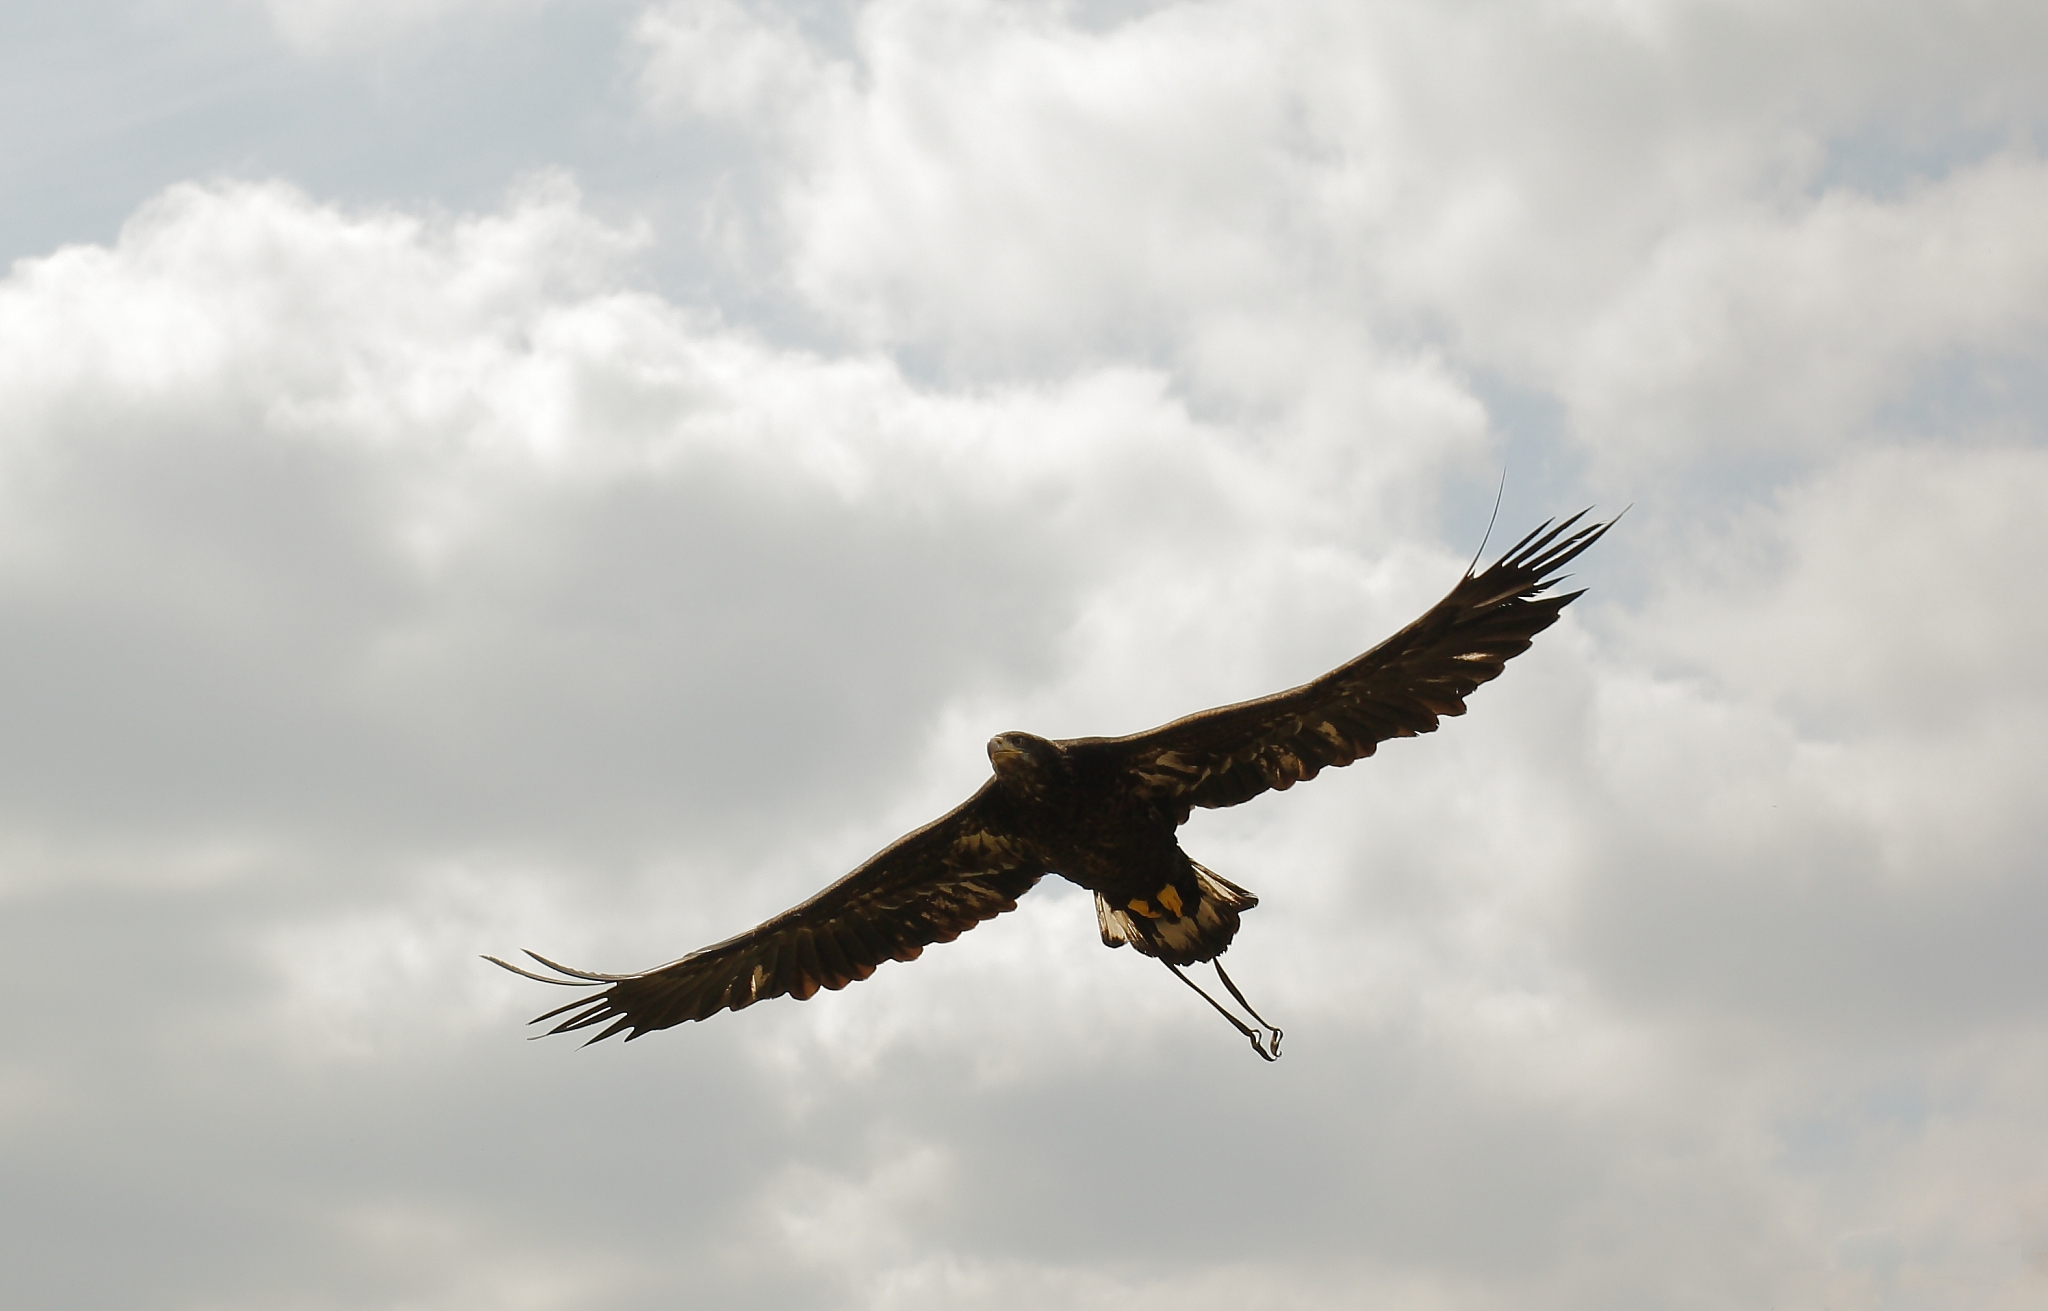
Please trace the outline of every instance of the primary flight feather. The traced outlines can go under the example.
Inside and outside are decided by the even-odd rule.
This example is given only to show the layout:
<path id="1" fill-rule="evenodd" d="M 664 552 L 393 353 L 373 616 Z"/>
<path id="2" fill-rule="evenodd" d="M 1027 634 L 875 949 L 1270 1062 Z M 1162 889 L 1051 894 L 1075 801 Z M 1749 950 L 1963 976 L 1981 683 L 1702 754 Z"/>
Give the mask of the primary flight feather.
<path id="1" fill-rule="evenodd" d="M 1441 717 L 1464 714 L 1466 696 L 1494 677 L 1581 592 L 1546 595 L 1563 567 L 1601 537 L 1613 521 L 1577 527 L 1583 513 L 1536 529 L 1483 572 L 1466 574 L 1442 602 L 1372 650 L 1307 684 L 1265 698 L 1208 710 L 1133 736 L 1052 741 L 1023 733 L 1002 733 L 988 743 L 993 775 L 971 798 L 946 815 L 903 837 L 815 896 L 746 932 L 640 974 L 598 974 L 527 954 L 554 973 L 545 976 L 487 956 L 508 970 L 552 984 L 602 988 L 541 1016 L 556 1034 L 599 1027 L 591 1042 L 621 1033 L 629 1038 L 785 994 L 800 1000 L 869 976 L 883 961 L 908 960 L 1007 910 L 1048 872 L 1093 891 L 1103 942 L 1158 958 L 1199 992 L 1179 967 L 1207 960 L 1266 1036 L 1209 998 L 1268 1061 L 1278 1055 L 1279 1034 L 1248 1005 L 1219 962 L 1257 897 L 1188 858 L 1174 836 L 1193 808 L 1228 807 L 1372 754 L 1380 741 L 1434 731 Z"/>

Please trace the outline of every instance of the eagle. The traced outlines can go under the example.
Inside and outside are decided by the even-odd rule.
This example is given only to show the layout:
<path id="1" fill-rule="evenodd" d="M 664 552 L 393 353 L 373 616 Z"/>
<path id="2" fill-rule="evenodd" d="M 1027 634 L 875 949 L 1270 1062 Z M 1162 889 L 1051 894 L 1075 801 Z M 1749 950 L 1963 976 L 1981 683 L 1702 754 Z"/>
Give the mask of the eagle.
<path id="1" fill-rule="evenodd" d="M 1194 808 L 1230 807 L 1373 754 L 1380 742 L 1435 731 L 1442 717 L 1464 714 L 1466 697 L 1493 678 L 1583 592 L 1548 594 L 1563 567 L 1596 542 L 1615 521 L 1582 524 L 1585 512 L 1545 522 L 1476 575 L 1477 557 L 1448 595 L 1409 625 L 1367 652 L 1310 682 L 1263 698 L 1211 709 L 1127 737 L 1051 740 L 1023 732 L 1003 732 L 987 743 L 992 775 L 963 805 L 899 839 L 809 900 L 738 935 L 642 973 L 604 974 L 562 965 L 528 950 L 545 975 L 487 955 L 486 960 L 531 979 L 573 988 L 597 988 L 531 1021 L 557 1020 L 547 1034 L 597 1029 L 589 1043 L 623 1033 L 628 1039 L 784 995 L 802 1000 L 868 977 L 887 960 L 907 961 L 1014 907 L 1046 874 L 1056 874 L 1093 893 L 1102 942 L 1157 959 L 1233 1024 L 1262 1059 L 1277 1059 L 1283 1032 L 1254 1011 L 1220 963 L 1257 896 L 1190 858 L 1175 836 Z M 1206 961 L 1252 1022 L 1239 1018 L 1183 971 Z"/>

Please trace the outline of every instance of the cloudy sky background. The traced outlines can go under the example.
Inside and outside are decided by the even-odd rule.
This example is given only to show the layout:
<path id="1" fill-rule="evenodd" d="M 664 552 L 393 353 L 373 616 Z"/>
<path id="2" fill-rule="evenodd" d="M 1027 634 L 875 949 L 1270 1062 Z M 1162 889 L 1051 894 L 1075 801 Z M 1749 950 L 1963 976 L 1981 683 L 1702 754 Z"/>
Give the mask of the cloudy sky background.
<path id="1" fill-rule="evenodd" d="M 86 0 L 0 11 L 0 994 L 0 1268 L 22 1305 L 92 1308 L 1413 1308 L 2038 1308 L 2048 1296 L 2048 825 L 2037 799 L 2048 615 L 2048 10 L 2033 2 L 1586 0 L 1036 4 L 705 0 Z M 848 990 L 586 1052 L 521 1031 L 551 995 L 476 960 L 525 945 L 601 970 L 650 966 L 782 909 L 979 784 L 992 731 L 1121 732 L 1305 679 L 1374 642 L 1446 591 L 1476 546 L 1505 469 L 1499 544 L 1552 512 L 1635 507 L 1575 572 L 1591 593 L 1445 732 L 1184 831 L 1196 856 L 1265 896 L 1229 959 L 1289 1049 L 1270 1067 L 1159 968 L 1099 946 L 1085 896 L 1048 883 L 1015 913 Z"/>

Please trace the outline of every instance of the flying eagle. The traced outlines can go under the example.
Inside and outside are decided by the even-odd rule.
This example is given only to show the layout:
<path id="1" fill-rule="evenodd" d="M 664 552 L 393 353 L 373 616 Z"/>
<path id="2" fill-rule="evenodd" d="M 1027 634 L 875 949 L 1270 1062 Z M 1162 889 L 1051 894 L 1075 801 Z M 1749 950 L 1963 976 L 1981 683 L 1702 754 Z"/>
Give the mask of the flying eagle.
<path id="1" fill-rule="evenodd" d="M 589 1042 L 625 1033 L 628 1039 L 786 994 L 801 1000 L 867 977 L 885 960 L 907 961 L 1014 906 L 1045 875 L 1053 872 L 1093 892 L 1102 940 L 1158 959 L 1234 1024 L 1263 1059 L 1276 1059 L 1282 1034 L 1248 1004 L 1219 962 L 1258 897 L 1189 858 L 1174 836 L 1195 807 L 1224 808 L 1373 754 L 1380 741 L 1434 731 L 1441 717 L 1464 714 L 1466 696 L 1501 672 L 1580 592 L 1546 596 L 1560 569 L 1599 539 L 1613 521 L 1577 527 L 1582 513 L 1536 529 L 1481 574 L 1467 573 L 1444 599 L 1384 643 L 1309 683 L 1265 698 L 1208 710 L 1129 737 L 1049 740 L 1022 732 L 999 733 L 987 746 L 994 774 L 970 799 L 943 817 L 901 838 L 811 899 L 745 932 L 644 973 L 600 974 L 564 966 L 528 951 L 553 977 L 485 957 L 515 973 L 561 986 L 603 988 L 536 1018 L 535 1024 L 561 1016 L 549 1034 L 602 1027 Z M 1220 980 L 1259 1028 L 1246 1024 L 1182 972 L 1182 966 L 1211 961 Z"/>

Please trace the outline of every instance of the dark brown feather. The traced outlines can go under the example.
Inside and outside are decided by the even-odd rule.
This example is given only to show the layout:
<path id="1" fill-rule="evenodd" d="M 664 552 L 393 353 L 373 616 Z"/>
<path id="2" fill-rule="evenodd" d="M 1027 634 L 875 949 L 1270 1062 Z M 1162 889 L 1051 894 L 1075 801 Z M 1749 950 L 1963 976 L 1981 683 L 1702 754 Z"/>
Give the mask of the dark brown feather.
<path id="1" fill-rule="evenodd" d="M 545 976 L 498 961 L 516 972 L 555 983 L 608 986 L 537 1018 L 535 1023 L 562 1017 L 548 1032 L 571 1032 L 603 1025 L 591 1042 L 623 1032 L 629 1038 L 785 994 L 801 999 L 870 975 L 884 960 L 914 960 L 928 943 L 952 940 L 976 924 L 1007 910 L 1046 872 L 1029 847 L 1007 831 L 992 781 L 961 807 L 901 839 L 806 902 L 744 933 L 642 974 L 604 975 L 565 967 L 528 952 L 560 977 Z"/>
<path id="2" fill-rule="evenodd" d="M 1468 572 L 1450 594 L 1414 622 L 1370 651 L 1309 683 L 1265 698 L 1201 712 L 1140 734 L 1114 739 L 1077 739 L 1060 746 L 1097 756 L 1107 770 L 1124 773 L 1135 796 L 1166 807 L 1178 824 L 1196 807 L 1223 808 L 1313 777 L 1324 767 L 1341 766 L 1374 753 L 1378 741 L 1434 731 L 1441 718 L 1465 713 L 1465 697 L 1500 673 L 1579 593 L 1542 596 L 1558 580 L 1557 571 L 1600 538 L 1612 522 L 1574 529 L 1584 512 L 1554 525 L 1547 521 L 1477 576 Z"/>

